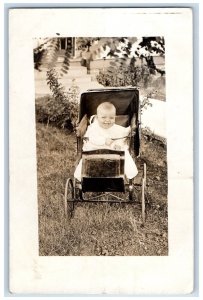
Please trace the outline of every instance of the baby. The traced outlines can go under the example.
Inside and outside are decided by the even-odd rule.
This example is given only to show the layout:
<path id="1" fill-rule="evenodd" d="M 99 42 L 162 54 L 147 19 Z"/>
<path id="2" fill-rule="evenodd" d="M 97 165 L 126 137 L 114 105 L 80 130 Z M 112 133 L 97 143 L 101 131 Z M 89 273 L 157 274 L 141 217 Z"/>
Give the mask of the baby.
<path id="1" fill-rule="evenodd" d="M 93 123 L 90 125 L 88 127 L 84 137 L 87 138 L 83 146 L 83 150 L 86 151 L 101 149 L 109 149 L 120 150 L 125 151 L 125 163 L 124 168 L 125 174 L 128 179 L 132 179 L 137 175 L 138 171 L 136 166 L 129 152 L 127 143 L 126 142 L 126 138 L 129 134 L 131 129 L 130 126 L 126 128 L 122 126 L 115 124 L 116 110 L 115 106 L 109 102 L 104 102 L 97 107 L 97 114 Z M 81 159 L 74 173 L 74 177 L 81 181 L 81 176 L 82 162 Z"/>

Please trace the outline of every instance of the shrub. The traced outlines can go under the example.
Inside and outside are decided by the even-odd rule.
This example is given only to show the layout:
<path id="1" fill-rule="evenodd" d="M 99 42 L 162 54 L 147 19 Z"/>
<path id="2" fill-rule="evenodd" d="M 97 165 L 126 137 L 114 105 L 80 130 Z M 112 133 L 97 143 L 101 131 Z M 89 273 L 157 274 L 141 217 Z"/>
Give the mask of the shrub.
<path id="1" fill-rule="evenodd" d="M 135 66 L 134 63 L 135 61 L 128 62 L 127 60 L 123 59 L 117 60 L 110 62 L 110 66 L 105 70 L 100 71 L 96 78 L 99 83 L 106 87 L 132 86 L 138 87 L 140 89 L 140 93 L 148 97 L 155 98 L 161 100 L 165 100 L 165 76 L 161 76 L 157 74 L 151 74 L 149 68 L 145 65 L 139 66 Z"/>
<path id="2" fill-rule="evenodd" d="M 152 104 L 149 99 L 149 98 L 148 94 L 147 96 L 144 96 L 140 104 L 140 113 L 143 114 L 143 111 L 147 109 L 149 106 L 152 107 Z"/>
<path id="3" fill-rule="evenodd" d="M 35 109 L 36 117 L 36 121 L 42 123 L 48 123 L 49 116 L 48 109 L 48 104 L 50 100 L 51 97 L 47 95 L 48 96 L 41 97 L 36 99 L 35 102 Z"/>
<path id="4" fill-rule="evenodd" d="M 122 86 L 135 86 L 139 87 L 144 85 L 145 86 L 149 83 L 150 75 L 148 69 L 148 68 L 137 66 L 133 67 L 129 65 L 124 64 L 119 66 L 115 63 L 115 64 L 111 66 L 105 71 L 100 71 L 98 75 L 97 76 L 97 81 L 101 84 L 105 86 L 117 87 Z"/>
<path id="5" fill-rule="evenodd" d="M 40 98 L 36 100 L 36 120 L 39 122 L 48 123 L 46 124 L 52 123 L 58 127 L 64 128 L 68 128 L 72 130 L 75 128 L 77 122 L 78 114 L 79 90 L 79 88 L 73 83 L 67 92 L 64 91 L 64 87 L 58 82 L 58 77 L 57 72 L 53 69 L 47 70 L 47 83 L 49 86 L 53 96 L 47 96 Z"/>

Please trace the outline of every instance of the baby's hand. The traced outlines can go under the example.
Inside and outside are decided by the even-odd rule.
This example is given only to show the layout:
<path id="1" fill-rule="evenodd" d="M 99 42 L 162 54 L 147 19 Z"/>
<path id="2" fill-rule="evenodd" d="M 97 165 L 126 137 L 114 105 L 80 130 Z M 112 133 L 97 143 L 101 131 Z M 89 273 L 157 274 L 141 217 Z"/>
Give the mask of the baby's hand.
<path id="1" fill-rule="evenodd" d="M 112 144 L 113 140 L 110 138 L 106 138 L 105 143 L 108 147 L 109 146 Z"/>
<path id="2" fill-rule="evenodd" d="M 117 144 L 115 145 L 114 146 L 114 150 L 121 150 L 121 146 Z"/>

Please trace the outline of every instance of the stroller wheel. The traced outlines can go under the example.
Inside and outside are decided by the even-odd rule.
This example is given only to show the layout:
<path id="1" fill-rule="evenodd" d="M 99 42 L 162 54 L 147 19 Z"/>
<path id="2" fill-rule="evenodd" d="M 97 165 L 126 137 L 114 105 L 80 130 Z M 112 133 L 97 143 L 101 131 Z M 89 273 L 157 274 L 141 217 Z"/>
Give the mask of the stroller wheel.
<path id="1" fill-rule="evenodd" d="M 66 184 L 65 188 L 64 203 L 65 215 L 69 217 L 71 217 L 73 216 L 74 206 L 74 192 L 73 183 L 71 178 L 68 178 Z"/>

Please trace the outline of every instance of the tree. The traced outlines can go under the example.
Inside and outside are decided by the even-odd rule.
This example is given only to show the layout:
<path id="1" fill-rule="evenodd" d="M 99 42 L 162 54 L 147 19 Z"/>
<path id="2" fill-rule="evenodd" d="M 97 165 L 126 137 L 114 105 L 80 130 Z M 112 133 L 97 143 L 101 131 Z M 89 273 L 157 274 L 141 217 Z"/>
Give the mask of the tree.
<path id="1" fill-rule="evenodd" d="M 163 37 L 144 37 L 139 40 L 135 37 L 105 37 L 78 37 L 77 40 L 77 45 L 78 49 L 82 49 L 86 48 L 91 52 L 93 56 L 101 53 L 101 51 L 107 51 L 106 56 L 115 58 L 117 64 L 125 65 L 128 59 L 130 59 L 130 66 L 133 67 L 133 61 L 138 57 L 145 60 L 148 67 L 151 73 L 159 72 L 161 75 L 165 75 L 165 71 L 161 70 L 155 65 L 153 56 L 159 54 L 157 55 L 164 56 L 165 54 L 165 43 Z M 34 53 L 35 69 L 39 69 L 45 62 L 48 66 L 48 68 L 53 68 L 55 65 L 58 58 L 59 50 L 59 38 L 51 38 L 44 43 L 34 48 Z M 61 74 L 67 73 L 69 68 L 69 62 L 71 55 L 71 49 L 67 47 L 64 55 L 64 59 L 61 70 Z M 118 58 L 122 58 L 121 60 Z"/>
<path id="2" fill-rule="evenodd" d="M 163 37 L 143 37 L 142 41 L 139 45 L 141 48 L 146 50 L 146 54 L 145 57 L 142 53 L 140 57 L 144 57 L 146 61 L 147 65 L 149 69 L 152 74 L 156 71 L 163 75 L 165 74 L 165 71 L 161 70 L 162 69 L 157 68 L 154 62 L 153 55 L 156 54 L 163 56 L 165 55 L 165 42 Z"/>

